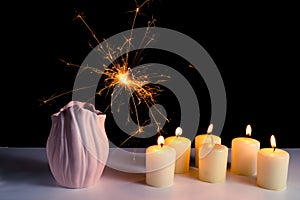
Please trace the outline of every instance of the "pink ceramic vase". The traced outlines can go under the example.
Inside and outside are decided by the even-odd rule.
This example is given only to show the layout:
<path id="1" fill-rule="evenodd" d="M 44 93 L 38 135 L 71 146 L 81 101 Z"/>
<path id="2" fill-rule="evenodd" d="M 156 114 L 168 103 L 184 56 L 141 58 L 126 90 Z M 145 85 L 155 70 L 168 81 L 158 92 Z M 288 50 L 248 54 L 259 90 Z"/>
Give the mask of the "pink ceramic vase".
<path id="1" fill-rule="evenodd" d="M 71 101 L 58 112 L 51 116 L 52 124 L 46 147 L 46 151 L 50 169 L 55 179 L 59 185 L 69 188 L 83 188 L 93 185 L 98 182 L 103 172 L 108 157 L 109 149 L 109 145 L 104 126 L 106 115 L 95 109 L 94 105 L 77 101 Z"/>

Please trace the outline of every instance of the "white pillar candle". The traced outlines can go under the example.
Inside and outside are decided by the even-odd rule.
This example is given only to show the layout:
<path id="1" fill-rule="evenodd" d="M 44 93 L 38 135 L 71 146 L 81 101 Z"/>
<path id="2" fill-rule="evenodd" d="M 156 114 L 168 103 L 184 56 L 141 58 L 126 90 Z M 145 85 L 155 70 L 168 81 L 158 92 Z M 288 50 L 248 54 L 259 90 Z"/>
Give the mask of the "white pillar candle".
<path id="1" fill-rule="evenodd" d="M 216 183 L 224 182 L 226 179 L 227 166 L 228 158 L 228 148 L 225 146 L 221 144 L 211 144 L 207 143 L 202 145 L 202 148 L 206 148 L 210 150 L 208 154 L 203 157 L 202 156 L 200 151 L 199 154 L 199 163 L 198 176 L 199 180 L 207 182 Z"/>
<path id="2" fill-rule="evenodd" d="M 210 124 L 207 131 L 207 134 L 201 134 L 196 136 L 195 139 L 195 166 L 197 167 L 199 166 L 198 162 L 199 164 L 198 158 L 199 160 L 199 149 L 201 150 L 201 145 L 205 143 L 220 144 L 221 144 L 221 138 L 219 136 L 215 135 L 212 134 L 213 126 L 213 124 Z M 202 150 L 203 151 L 204 151 L 204 149 Z"/>
<path id="3" fill-rule="evenodd" d="M 260 148 L 260 142 L 252 138 L 246 137 L 239 137 L 233 139 L 231 145 L 231 172 L 232 172 L 239 175 L 251 176 L 255 176 L 257 173 L 257 154 Z M 251 136 L 251 132 L 252 130 L 250 125 L 248 125 L 246 129 L 246 135 Z"/>
<path id="4" fill-rule="evenodd" d="M 286 188 L 287 182 L 289 162 L 289 153 L 281 149 L 276 148 L 276 143 L 275 138 L 272 134 L 271 139 L 271 144 L 273 148 L 265 148 L 261 149 L 258 153 L 257 178 L 257 185 L 264 188 L 272 190 L 282 190 Z"/>
<path id="5" fill-rule="evenodd" d="M 179 127 L 178 127 L 175 132 L 175 136 L 171 136 L 165 139 L 165 144 L 175 149 L 176 153 L 175 172 L 176 173 L 184 173 L 189 172 L 190 158 L 191 147 L 191 143 L 190 139 L 181 136 L 182 134 L 182 129 Z"/>
<path id="6" fill-rule="evenodd" d="M 174 177 L 175 165 L 176 153 L 175 149 L 164 145 L 164 139 L 161 135 L 158 139 L 158 145 L 154 145 L 147 148 L 146 151 L 146 183 L 149 185 L 156 187 L 165 187 L 173 185 Z"/>

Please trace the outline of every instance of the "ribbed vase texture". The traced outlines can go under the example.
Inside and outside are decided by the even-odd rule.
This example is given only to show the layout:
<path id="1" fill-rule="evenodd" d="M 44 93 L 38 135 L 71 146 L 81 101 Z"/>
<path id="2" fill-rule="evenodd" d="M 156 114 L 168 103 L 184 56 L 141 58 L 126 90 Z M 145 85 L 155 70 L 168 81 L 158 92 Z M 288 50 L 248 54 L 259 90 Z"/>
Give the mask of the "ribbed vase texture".
<path id="1" fill-rule="evenodd" d="M 95 184 L 99 181 L 105 167 L 109 152 L 109 144 L 105 129 L 105 123 L 106 115 L 95 109 L 94 105 L 92 104 L 76 101 L 71 101 L 56 113 L 51 116 L 52 123 L 50 133 L 47 140 L 46 149 L 50 169 L 55 179 L 59 185 L 69 188 L 84 188 Z"/>

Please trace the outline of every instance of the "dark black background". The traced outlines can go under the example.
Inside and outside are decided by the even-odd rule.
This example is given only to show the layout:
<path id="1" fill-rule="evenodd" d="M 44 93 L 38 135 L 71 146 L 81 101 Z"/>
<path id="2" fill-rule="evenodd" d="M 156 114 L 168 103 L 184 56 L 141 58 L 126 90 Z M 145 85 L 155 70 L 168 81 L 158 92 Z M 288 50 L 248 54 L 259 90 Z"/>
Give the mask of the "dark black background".
<path id="1" fill-rule="evenodd" d="M 149 19 L 156 18 L 156 27 L 163 27 L 179 31 L 194 39 L 206 49 L 218 67 L 225 85 L 227 96 L 227 116 L 221 136 L 223 144 L 229 146 L 232 139 L 238 136 L 244 136 L 246 125 L 251 124 L 253 130 L 252 137 L 260 140 L 262 147 L 269 147 L 269 139 L 271 134 L 275 135 L 278 147 L 300 147 L 295 139 L 299 133 L 298 124 L 299 117 L 298 94 L 299 77 L 297 73 L 299 65 L 298 56 L 298 33 L 299 18 L 295 5 L 288 3 L 271 3 L 267 4 L 255 3 L 222 4 L 214 2 L 208 4 L 196 1 L 153 1 L 144 6 L 135 27 L 146 26 Z M 80 20 L 73 20 L 78 12 L 83 13 L 87 22 L 100 39 L 109 37 L 131 28 L 134 13 L 128 12 L 135 9 L 134 0 L 90 1 L 58 1 L 27 2 L 15 1 L 10 5 L 3 7 L 1 27 L 2 51 L 1 76 L 2 128 L 0 142 L 0 146 L 27 147 L 44 147 L 51 127 L 51 120 L 50 116 L 71 100 L 71 95 L 65 95 L 42 106 L 40 100 L 72 89 L 77 69 L 68 67 L 59 60 L 62 59 L 80 65 L 91 50 L 89 43 L 96 43 L 90 33 Z M 204 117 L 200 121 L 198 134 L 206 132 L 209 122 L 209 100 L 203 99 L 201 111 Z M 160 52 L 153 52 L 153 59 L 163 63 L 172 60 L 174 64 L 181 62 L 177 56 L 165 54 L 159 58 Z M 117 127 L 107 130 L 108 137 L 117 143 L 123 140 L 124 135 L 116 136 Z M 153 143 L 153 139 L 146 141 L 139 141 L 131 140 L 126 146 L 147 146 Z M 179 124 L 175 112 L 172 123 L 166 130 L 172 130 Z M 207 95 L 205 88 L 201 86 L 199 95 Z M 191 83 L 196 83 L 195 77 L 191 75 L 190 79 Z M 109 115 L 106 123 L 114 123 L 109 120 Z M 164 102 L 162 95 L 160 101 Z"/>

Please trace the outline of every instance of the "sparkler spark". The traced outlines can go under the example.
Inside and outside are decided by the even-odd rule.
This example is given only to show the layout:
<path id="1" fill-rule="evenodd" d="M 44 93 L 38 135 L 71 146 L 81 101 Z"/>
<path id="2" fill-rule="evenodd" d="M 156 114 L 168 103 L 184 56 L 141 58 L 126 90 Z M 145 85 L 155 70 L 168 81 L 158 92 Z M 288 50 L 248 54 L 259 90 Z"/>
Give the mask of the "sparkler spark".
<path id="1" fill-rule="evenodd" d="M 169 77 L 157 74 L 148 74 L 144 72 L 143 67 L 133 73 L 130 66 L 134 67 L 138 65 L 142 59 L 141 55 L 142 55 L 144 49 L 155 39 L 155 35 L 151 34 L 147 31 L 144 36 L 140 44 L 140 50 L 136 51 L 133 57 L 130 57 L 129 53 L 132 46 L 132 40 L 134 39 L 132 36 L 138 14 L 140 13 L 143 6 L 150 2 L 150 0 L 145 0 L 142 4 L 138 5 L 137 1 L 135 0 L 136 8 L 134 11 L 134 15 L 131 30 L 130 38 L 124 38 L 124 44 L 117 48 L 112 48 L 105 40 L 102 44 L 95 33 L 86 21 L 84 16 L 79 13 L 75 18 L 83 23 L 93 38 L 96 42 L 97 46 L 96 51 L 106 60 L 112 65 L 108 66 L 103 65 L 103 70 L 99 70 L 99 67 L 83 66 L 78 65 L 62 60 L 67 66 L 79 67 L 92 72 L 95 73 L 104 75 L 104 86 L 100 90 L 96 92 L 96 95 L 112 97 L 110 103 L 104 111 L 105 114 L 108 109 L 116 100 L 120 93 L 124 91 L 130 95 L 132 102 L 132 108 L 129 108 L 131 113 L 133 113 L 136 119 L 137 126 L 137 130 L 133 131 L 127 139 L 121 143 L 120 147 L 131 138 L 137 134 L 143 133 L 143 125 L 140 120 L 139 115 L 138 106 L 142 103 L 146 105 L 157 129 L 157 133 L 161 134 L 161 130 L 162 128 L 160 124 L 156 119 L 151 107 L 168 122 L 169 120 L 155 106 L 156 103 L 155 98 L 159 93 L 163 91 L 158 84 Z M 48 99 L 43 99 L 43 103 L 47 103 L 63 95 L 68 94 L 75 91 L 73 90 L 54 96 L 52 96 Z M 155 26 L 156 19 L 152 18 L 148 23 L 148 27 Z M 150 80 L 158 76 L 160 80 L 153 83 Z M 77 89 L 78 90 L 83 90 L 88 88 L 89 86 Z"/>

